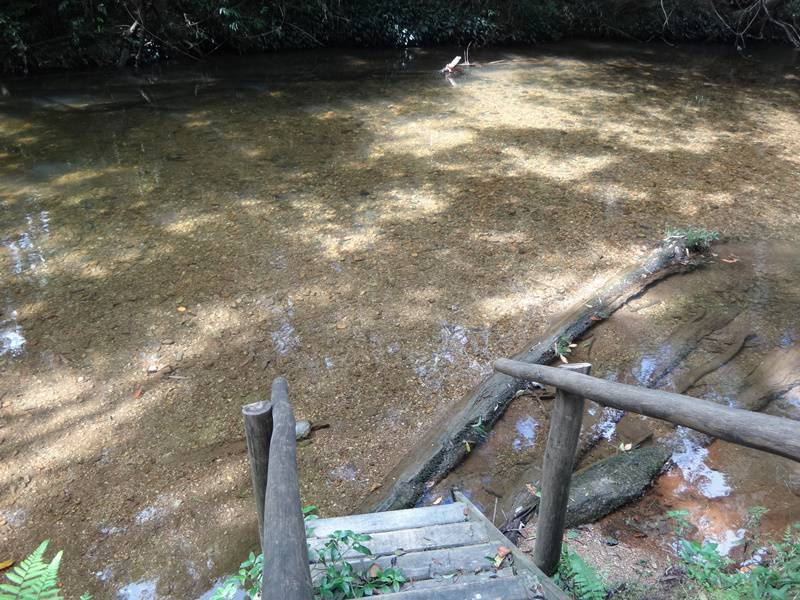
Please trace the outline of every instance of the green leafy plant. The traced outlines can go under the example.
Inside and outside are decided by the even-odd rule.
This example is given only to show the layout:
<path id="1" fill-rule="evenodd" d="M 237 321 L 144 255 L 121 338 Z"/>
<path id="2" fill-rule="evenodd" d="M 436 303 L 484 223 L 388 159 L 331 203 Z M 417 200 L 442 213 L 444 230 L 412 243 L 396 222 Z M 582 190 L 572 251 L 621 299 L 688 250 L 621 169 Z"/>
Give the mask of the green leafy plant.
<path id="1" fill-rule="evenodd" d="M 58 571 L 63 553 L 59 550 L 50 562 L 45 562 L 44 555 L 50 540 L 45 540 L 27 557 L 18 565 L 13 568 L 6 576 L 10 583 L 0 584 L 0 600 L 48 600 L 61 598 L 58 587 Z"/>
<path id="2" fill-rule="evenodd" d="M 688 516 L 691 514 L 686 510 L 676 510 L 674 511 L 668 511 L 666 514 L 669 519 L 673 522 L 673 530 L 676 535 L 681 537 L 685 535 L 692 527 L 688 520 Z"/>
<path id="3" fill-rule="evenodd" d="M 700 251 L 708 249 L 713 241 L 718 240 L 720 236 L 717 231 L 710 230 L 691 226 L 681 229 L 668 229 L 666 235 L 666 239 L 683 239 L 688 249 Z"/>
<path id="4" fill-rule="evenodd" d="M 720 554 L 716 543 L 707 541 L 701 543 L 694 541 L 681 539 L 678 543 L 678 555 L 681 560 L 689 578 L 704 588 L 711 589 L 727 589 L 736 584 L 736 577 L 726 572 L 729 566 L 733 564 L 730 559 Z"/>
<path id="5" fill-rule="evenodd" d="M 471 425 L 472 429 L 478 437 L 478 438 L 483 439 L 487 437 L 487 431 L 485 426 L 483 423 L 482 417 L 479 417 L 476 422 Z"/>
<path id="6" fill-rule="evenodd" d="M 571 341 L 570 337 L 564 336 L 560 336 L 557 340 L 554 346 L 555 353 L 559 356 L 562 361 L 566 363 L 567 361 L 566 356 L 568 356 L 577 345 Z"/>
<path id="7" fill-rule="evenodd" d="M 316 598 L 323 600 L 337 600 L 370 596 L 376 591 L 382 593 L 397 592 L 406 579 L 398 568 L 382 569 L 375 563 L 363 572 L 358 572 L 354 566 L 342 559 L 352 551 L 370 557 L 371 551 L 363 544 L 372 538 L 368 535 L 355 533 L 349 530 L 332 532 L 325 544 L 319 551 L 312 551 L 312 558 L 316 559 L 315 571 L 319 574 L 316 585 Z"/>
<path id="8" fill-rule="evenodd" d="M 578 553 L 571 551 L 565 544 L 562 549 L 562 554 L 557 573 L 556 582 L 566 591 L 571 592 L 576 600 L 605 600 L 607 593 L 606 588 L 597 572 L 589 565 L 583 559 Z"/>

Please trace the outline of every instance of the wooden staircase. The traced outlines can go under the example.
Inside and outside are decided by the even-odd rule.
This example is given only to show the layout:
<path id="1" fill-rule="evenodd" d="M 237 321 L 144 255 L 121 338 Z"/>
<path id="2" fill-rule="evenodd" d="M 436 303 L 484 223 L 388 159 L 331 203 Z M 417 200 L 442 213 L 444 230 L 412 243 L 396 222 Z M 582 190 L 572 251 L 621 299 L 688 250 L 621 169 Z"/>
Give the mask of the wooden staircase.
<path id="1" fill-rule="evenodd" d="M 566 595 L 534 565 L 532 561 L 506 538 L 466 497 L 456 492 L 456 501 L 451 504 L 316 520 L 308 540 L 309 548 L 317 550 L 325 544 L 328 535 L 336 531 L 350 531 L 371 536 L 371 541 L 365 542 L 374 556 L 366 557 L 355 552 L 343 557 L 359 571 L 366 571 L 375 563 L 381 568 L 398 567 L 408 581 L 398 592 L 380 596 L 394 600 L 498 600 L 567 599 Z M 495 562 L 500 546 L 511 551 L 498 567 Z M 312 579 L 316 570 L 312 562 Z"/>
<path id="2" fill-rule="evenodd" d="M 308 546 L 319 550 L 330 533 L 339 530 L 371 535 L 368 547 L 375 557 L 354 554 L 344 557 L 355 566 L 368 569 L 376 562 L 380 568 L 398 567 L 409 581 L 398 592 L 381 595 L 396 600 L 569 600 L 545 573 L 555 573 L 560 557 L 569 490 L 586 397 L 606 406 L 672 422 L 724 440 L 776 454 L 800 462 L 800 422 L 725 406 L 707 400 L 612 382 L 588 376 L 589 364 L 571 364 L 557 368 L 502 359 L 495 363 L 496 370 L 516 378 L 553 385 L 557 389 L 545 454 L 533 561 L 520 551 L 464 496 L 454 491 L 454 504 L 358 515 L 316 521 L 310 538 L 306 532 L 298 484 L 295 439 L 295 420 L 288 398 L 288 385 L 282 377 L 273 381 L 271 402 L 257 402 L 243 407 L 246 440 L 264 558 L 262 600 L 314 600 L 313 572 L 319 570 L 309 563 Z M 494 565 L 501 545 L 510 551 L 502 563 Z"/>

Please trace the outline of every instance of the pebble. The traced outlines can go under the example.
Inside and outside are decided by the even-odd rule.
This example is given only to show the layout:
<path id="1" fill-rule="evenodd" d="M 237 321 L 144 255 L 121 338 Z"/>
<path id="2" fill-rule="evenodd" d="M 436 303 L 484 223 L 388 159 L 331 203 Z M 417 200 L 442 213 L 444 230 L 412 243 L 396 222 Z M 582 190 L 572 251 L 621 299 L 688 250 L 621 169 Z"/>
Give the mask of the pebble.
<path id="1" fill-rule="evenodd" d="M 298 420 L 295 426 L 296 440 L 302 440 L 306 438 L 310 435 L 311 431 L 311 425 L 310 421 L 306 420 Z"/>

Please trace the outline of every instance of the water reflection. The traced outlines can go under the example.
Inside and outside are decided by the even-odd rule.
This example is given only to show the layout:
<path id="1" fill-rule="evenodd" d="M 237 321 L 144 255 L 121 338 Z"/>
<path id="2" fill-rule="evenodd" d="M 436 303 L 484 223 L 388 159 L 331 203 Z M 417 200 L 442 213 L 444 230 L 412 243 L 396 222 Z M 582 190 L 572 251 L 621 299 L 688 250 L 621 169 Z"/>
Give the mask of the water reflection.
<path id="1" fill-rule="evenodd" d="M 690 430 L 684 427 L 677 427 L 674 439 L 677 447 L 672 454 L 672 461 L 681 471 L 685 482 L 696 487 L 705 497 L 710 499 L 723 497 L 731 494 L 731 488 L 727 482 L 725 474 L 710 468 L 706 463 L 709 452 L 707 448 L 699 443 L 696 436 L 692 435 Z M 680 493 L 686 490 L 686 486 L 682 486 L 675 491 Z"/>
<path id="2" fill-rule="evenodd" d="M 524 448 L 534 447 L 538 429 L 538 423 L 532 416 L 526 416 L 525 418 L 518 420 L 515 425 L 516 430 L 519 436 L 513 440 L 512 445 L 515 450 L 520 450 Z"/>
<path id="3" fill-rule="evenodd" d="M 0 356 L 6 355 L 19 356 L 23 352 L 26 341 L 22 331 L 22 327 L 17 321 L 17 312 L 12 309 L 7 312 L 10 318 L 0 320 Z"/>

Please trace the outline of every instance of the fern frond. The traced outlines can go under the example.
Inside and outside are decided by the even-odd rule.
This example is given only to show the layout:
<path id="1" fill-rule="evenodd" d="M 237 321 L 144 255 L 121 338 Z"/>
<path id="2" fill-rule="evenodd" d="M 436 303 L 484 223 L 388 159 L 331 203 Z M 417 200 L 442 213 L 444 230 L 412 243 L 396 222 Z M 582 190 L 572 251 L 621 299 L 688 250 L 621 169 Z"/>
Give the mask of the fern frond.
<path id="1" fill-rule="evenodd" d="M 571 587 L 577 600 L 605 600 L 607 592 L 603 583 L 596 571 L 582 559 L 579 554 L 564 547 L 562 551 L 562 560 L 560 568 L 560 575 Z"/>
<path id="2" fill-rule="evenodd" d="M 57 600 L 61 598 L 57 585 L 57 576 L 63 552 L 58 552 L 50 563 L 46 563 L 43 559 L 49 540 L 45 540 L 35 550 L 10 572 L 7 574 L 7 578 L 11 583 L 0 584 L 0 600 Z"/>

